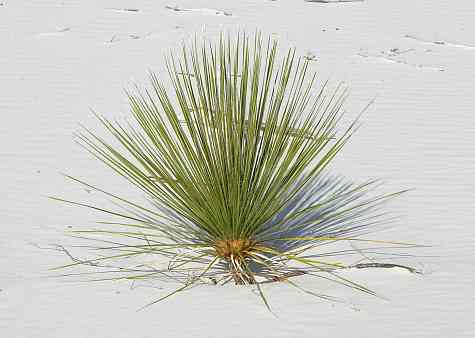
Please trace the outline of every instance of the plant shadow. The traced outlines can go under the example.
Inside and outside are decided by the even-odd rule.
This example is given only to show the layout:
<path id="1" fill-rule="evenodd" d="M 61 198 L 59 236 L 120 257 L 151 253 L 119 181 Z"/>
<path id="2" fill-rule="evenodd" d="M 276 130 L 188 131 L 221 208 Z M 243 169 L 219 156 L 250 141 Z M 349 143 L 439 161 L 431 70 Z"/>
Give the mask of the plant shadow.
<path id="1" fill-rule="evenodd" d="M 388 201 L 390 196 L 374 193 L 380 185 L 378 181 L 369 181 L 361 184 L 357 184 L 342 177 L 325 174 L 317 177 L 306 183 L 303 188 L 292 197 L 275 217 L 264 226 L 263 234 L 269 238 L 265 243 L 280 252 L 284 252 L 295 249 L 303 245 L 315 244 L 319 242 L 330 242 L 352 237 L 361 235 L 376 231 L 382 224 L 387 225 L 391 220 L 387 213 L 381 211 L 384 203 Z"/>

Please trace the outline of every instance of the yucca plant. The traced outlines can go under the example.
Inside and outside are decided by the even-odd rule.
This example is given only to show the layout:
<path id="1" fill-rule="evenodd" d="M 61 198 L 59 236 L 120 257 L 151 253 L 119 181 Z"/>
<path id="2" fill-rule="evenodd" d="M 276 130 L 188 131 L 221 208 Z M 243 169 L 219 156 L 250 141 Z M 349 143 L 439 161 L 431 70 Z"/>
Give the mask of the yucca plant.
<path id="1" fill-rule="evenodd" d="M 234 39 L 222 37 L 216 45 L 194 42 L 191 48 L 184 46 L 181 56 L 167 58 L 167 67 L 173 95 L 155 75 L 151 74 L 152 89 L 127 92 L 135 122 L 124 125 L 96 115 L 115 140 L 115 146 L 86 128 L 77 135 L 79 143 L 146 196 L 148 203 L 133 202 L 70 176 L 75 181 L 105 194 L 123 207 L 119 210 L 110 210 L 91 204 L 55 199 L 93 209 L 114 216 L 116 220 L 101 223 L 105 228 L 74 231 L 74 235 L 106 243 L 98 248 L 101 256 L 85 260 L 77 260 L 65 266 L 88 265 L 97 268 L 108 268 L 108 272 L 117 275 L 94 280 L 117 279 L 140 280 L 162 277 L 176 279 L 182 286 L 150 304 L 154 303 L 205 279 L 219 283 L 254 284 L 268 307 L 267 301 L 262 291 L 262 282 L 283 281 L 300 288 L 290 277 L 302 274 L 320 276 L 374 295 L 370 290 L 339 275 L 339 270 L 347 268 L 345 264 L 325 260 L 332 252 L 325 251 L 326 245 L 343 241 L 358 241 L 379 242 L 360 238 L 385 218 L 379 210 L 380 205 L 400 192 L 367 197 L 376 181 L 355 184 L 324 173 L 327 167 L 352 136 L 357 126 L 356 121 L 341 129 L 337 127 L 342 118 L 342 108 L 347 92 L 341 85 L 329 94 L 326 83 L 315 91 L 316 76 L 309 72 L 309 62 L 297 56 L 293 48 L 280 58 L 277 53 L 277 42 L 271 39 L 265 41 L 257 34 L 252 38 L 242 35 Z M 168 264 L 161 267 L 146 265 L 129 265 L 130 259 L 139 256 L 163 257 Z M 323 298 L 331 297 L 303 290 Z"/>

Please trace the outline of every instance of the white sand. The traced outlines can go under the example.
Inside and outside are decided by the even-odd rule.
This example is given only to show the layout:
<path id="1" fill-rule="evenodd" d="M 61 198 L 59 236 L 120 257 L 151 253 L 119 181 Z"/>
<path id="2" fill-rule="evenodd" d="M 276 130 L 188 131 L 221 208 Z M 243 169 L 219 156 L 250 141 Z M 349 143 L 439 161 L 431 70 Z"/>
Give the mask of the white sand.
<path id="1" fill-rule="evenodd" d="M 353 337 L 475 337 L 473 280 L 473 257 L 475 181 L 473 177 L 475 166 L 473 147 L 475 104 L 475 2 L 468 0 L 370 0 L 355 3 L 323 4 L 292 0 L 269 1 L 263 0 L 135 0 L 88 1 L 84 0 L 0 0 L 0 188 L 2 193 L 0 251 L 0 338 L 62 337 Z M 82 188 L 65 182 L 58 172 L 69 172 L 121 193 L 128 189 L 71 141 L 78 122 L 97 127 L 88 109 L 93 108 L 110 116 L 124 116 L 128 110 L 122 89 L 135 81 L 144 85 L 149 68 L 163 74 L 163 54 L 196 33 L 213 38 L 222 30 L 257 29 L 280 38 L 282 45 L 295 45 L 300 53 L 315 56 L 323 78 L 349 81 L 353 90 L 347 108 L 355 113 L 377 95 L 376 102 L 364 118 L 364 126 L 333 167 L 334 171 L 356 178 L 383 177 L 389 180 L 388 190 L 411 187 L 417 189 L 399 200 L 392 208 L 407 216 L 392 230 L 376 235 L 380 238 L 431 244 L 435 247 L 413 253 L 440 256 L 436 258 L 414 258 L 408 262 L 428 272 L 422 277 L 394 270 L 360 270 L 349 274 L 391 299 L 385 302 L 312 279 L 300 279 L 306 287 L 347 299 L 355 305 L 339 305 L 310 298 L 285 285 L 274 284 L 265 289 L 279 319 L 268 313 L 256 294 L 247 288 L 205 286 L 196 288 L 137 314 L 136 309 L 170 289 L 171 285 L 157 284 L 166 290 L 142 287 L 131 291 L 127 283 L 80 284 L 42 278 L 46 269 L 68 261 L 54 251 L 37 249 L 32 243 L 43 246 L 64 241 L 58 231 L 70 224 L 86 224 L 96 216 L 81 208 L 69 208 L 45 199 L 51 194 L 80 199 L 90 197 Z"/>

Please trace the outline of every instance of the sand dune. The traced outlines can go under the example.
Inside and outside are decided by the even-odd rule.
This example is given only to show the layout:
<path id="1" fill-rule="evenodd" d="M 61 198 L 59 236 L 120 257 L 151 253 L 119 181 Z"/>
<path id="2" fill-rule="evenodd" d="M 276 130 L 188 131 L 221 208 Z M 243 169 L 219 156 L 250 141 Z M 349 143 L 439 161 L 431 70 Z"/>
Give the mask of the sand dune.
<path id="1" fill-rule="evenodd" d="M 475 337 L 473 314 L 473 239 L 475 235 L 473 205 L 475 198 L 473 139 L 475 128 L 475 22 L 474 1 L 410 0 L 368 0 L 356 2 L 327 3 L 298 0 L 218 0 L 103 0 L 10 0 L 0 1 L 0 125 L 0 189 L 2 193 L 0 251 L 0 336 L 7 338 L 54 337 L 316 337 Z M 84 209 L 63 207 L 45 198 L 48 194 L 80 199 L 94 198 L 93 193 L 64 181 L 60 171 L 87 178 L 105 187 L 117 187 L 116 192 L 127 192 L 122 182 L 72 142 L 79 123 L 97 127 L 90 108 L 112 117 L 122 118 L 129 111 L 122 89 L 135 83 L 146 84 L 148 69 L 164 75 L 163 56 L 195 35 L 213 39 L 223 31 L 257 30 L 279 38 L 283 47 L 295 45 L 300 55 L 311 58 L 322 79 L 347 82 L 353 88 L 346 108 L 353 117 L 372 99 L 376 101 L 365 115 L 363 127 L 331 169 L 335 172 L 359 179 L 382 176 L 392 188 L 416 188 L 393 205 L 403 217 L 395 227 L 377 234 L 378 238 L 423 243 L 433 246 L 414 253 L 420 257 L 398 259 L 425 272 L 421 276 L 400 269 L 352 269 L 347 273 L 390 299 L 380 300 L 302 276 L 301 285 L 347 299 L 345 304 L 326 302 L 300 295 L 283 284 L 270 284 L 265 288 L 279 318 L 270 315 L 250 288 L 201 286 L 138 313 L 136 309 L 174 286 L 169 283 L 146 284 L 114 283 L 69 283 L 61 279 L 46 278 L 48 268 L 66 263 L 67 257 L 46 247 L 69 241 L 60 234 L 69 225 L 87 224 L 97 219 Z"/>

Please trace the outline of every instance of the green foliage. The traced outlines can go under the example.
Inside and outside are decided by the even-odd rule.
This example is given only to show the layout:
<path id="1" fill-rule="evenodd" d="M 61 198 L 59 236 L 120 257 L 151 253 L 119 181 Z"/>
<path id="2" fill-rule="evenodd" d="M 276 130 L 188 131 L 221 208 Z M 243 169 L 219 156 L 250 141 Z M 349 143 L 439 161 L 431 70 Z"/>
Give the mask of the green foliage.
<path id="1" fill-rule="evenodd" d="M 342 117 L 341 111 L 347 92 L 340 86 L 329 96 L 326 84 L 315 92 L 316 75 L 309 75 L 309 63 L 290 50 L 279 60 L 276 41 L 269 40 L 264 43 L 259 33 L 253 39 L 241 35 L 235 40 L 221 38 L 216 46 L 205 44 L 201 47 L 195 42 L 191 49 L 184 47 L 181 57 L 166 60 L 173 91 L 171 96 L 155 74 L 151 74 L 152 89 L 127 93 L 135 123 L 125 125 L 97 116 L 115 140 L 116 146 L 87 129 L 78 135 L 79 142 L 95 156 L 146 194 L 149 201 L 148 205 L 135 203 L 68 176 L 73 180 L 105 194 L 123 206 L 125 211 L 106 210 L 93 205 L 57 199 L 62 201 L 91 208 L 114 216 L 118 221 L 103 222 L 104 228 L 74 232 L 75 236 L 112 235 L 114 240 L 94 239 L 110 245 L 100 247 L 101 253 L 112 252 L 95 259 L 76 261 L 63 267 L 78 265 L 115 268 L 107 263 L 143 255 L 163 257 L 170 262 L 166 268 L 150 267 L 146 268 L 127 267 L 109 271 L 119 275 L 103 279 L 140 280 L 162 276 L 179 279 L 184 285 L 171 294 L 187 289 L 205 278 L 218 283 L 233 280 L 239 284 L 255 284 L 268 307 L 260 284 L 271 281 L 285 281 L 300 288 L 286 277 L 302 274 L 326 273 L 328 279 L 373 294 L 370 290 L 338 275 L 338 270 L 347 267 L 341 263 L 325 261 L 327 254 L 319 256 L 320 246 L 341 241 L 362 241 L 358 236 L 369 231 L 383 219 L 378 209 L 381 204 L 399 193 L 366 197 L 377 181 L 360 184 L 348 183 L 339 178 L 325 175 L 324 171 L 355 132 L 356 121 L 341 131 L 336 128 Z M 326 300 L 330 297 L 303 290 Z"/>

